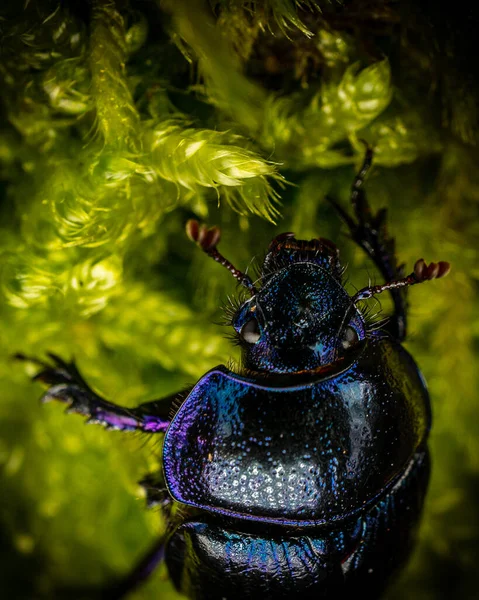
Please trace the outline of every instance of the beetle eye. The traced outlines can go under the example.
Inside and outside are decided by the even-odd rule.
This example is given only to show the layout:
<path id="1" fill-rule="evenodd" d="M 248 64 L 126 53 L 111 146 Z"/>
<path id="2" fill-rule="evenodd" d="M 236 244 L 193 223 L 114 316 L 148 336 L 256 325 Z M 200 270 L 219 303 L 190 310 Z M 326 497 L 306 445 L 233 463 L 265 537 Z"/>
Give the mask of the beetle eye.
<path id="1" fill-rule="evenodd" d="M 359 342 L 359 336 L 354 328 L 348 326 L 344 330 L 341 339 L 341 345 L 344 350 L 346 350 L 350 348 L 354 345 Z"/>
<path id="2" fill-rule="evenodd" d="M 240 332 L 240 334 L 244 341 L 251 344 L 254 344 L 260 340 L 261 334 L 257 320 L 253 317 L 248 321 L 244 324 Z"/>

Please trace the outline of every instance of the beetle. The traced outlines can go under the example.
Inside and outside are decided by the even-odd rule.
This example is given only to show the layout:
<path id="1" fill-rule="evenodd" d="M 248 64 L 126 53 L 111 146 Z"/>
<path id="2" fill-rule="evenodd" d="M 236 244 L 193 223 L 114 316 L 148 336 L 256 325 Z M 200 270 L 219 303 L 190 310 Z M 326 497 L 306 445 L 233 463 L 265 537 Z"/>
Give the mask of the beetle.
<path id="1" fill-rule="evenodd" d="M 300 598 L 329 599 L 362 592 L 370 599 L 379 597 L 396 571 L 405 563 L 412 547 L 429 479 L 428 435 L 431 423 L 430 401 L 424 379 L 410 354 L 401 345 L 406 336 L 407 290 L 412 285 L 445 276 L 451 267 L 446 261 L 428 264 L 421 258 L 408 276 L 396 260 L 394 241 L 386 230 L 386 210 L 372 212 L 362 187 L 373 157 L 370 147 L 351 188 L 352 216 L 335 201 L 331 201 L 348 227 L 352 238 L 373 261 L 386 281 L 381 285 L 369 285 L 351 296 L 345 291 L 338 247 L 328 239 L 297 240 L 292 233 L 283 233 L 272 240 L 256 282 L 232 265 L 217 249 L 221 230 L 189 220 L 187 234 L 208 255 L 228 270 L 249 295 L 231 315 L 231 324 L 243 351 L 242 365 L 236 372 L 221 365 L 207 372 L 190 390 L 133 408 L 123 408 L 96 395 L 73 365 L 52 354 L 50 362 L 36 361 L 43 368 L 34 378 L 49 386 L 42 400 L 60 400 L 92 421 L 117 430 L 135 430 L 163 436 L 162 471 L 144 479 L 148 504 L 160 506 L 168 525 L 167 532 L 128 576 L 102 593 L 101 598 L 122 598 L 144 581 L 155 565 L 165 562 L 176 589 L 192 600 Z M 389 318 L 372 327 L 362 312 L 362 302 L 388 290 L 395 308 Z"/>

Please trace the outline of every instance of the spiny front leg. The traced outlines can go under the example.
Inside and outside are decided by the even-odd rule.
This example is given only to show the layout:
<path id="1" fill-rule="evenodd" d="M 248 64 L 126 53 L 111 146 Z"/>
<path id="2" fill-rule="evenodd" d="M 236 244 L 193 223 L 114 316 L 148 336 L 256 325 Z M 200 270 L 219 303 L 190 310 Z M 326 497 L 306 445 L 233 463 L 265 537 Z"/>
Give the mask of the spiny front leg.
<path id="1" fill-rule="evenodd" d="M 152 433 L 165 432 L 170 422 L 169 415 L 170 406 L 177 395 L 170 396 L 161 400 L 143 404 L 135 408 L 125 408 L 103 399 L 92 390 L 80 374 L 73 362 L 68 363 L 53 354 L 48 354 L 52 362 L 47 362 L 17 354 L 17 359 L 33 362 L 41 367 L 40 372 L 34 376 L 32 380 L 42 382 L 50 386 L 41 399 L 43 403 L 54 399 L 68 404 L 67 412 L 73 412 L 81 414 L 87 417 L 87 422 L 99 423 L 110 429 L 123 430 L 138 430 Z"/>
<path id="2" fill-rule="evenodd" d="M 371 209 L 366 197 L 363 186 L 366 175 L 372 165 L 373 150 L 368 146 L 363 164 L 353 183 L 351 191 L 351 201 L 355 219 L 335 201 L 328 198 L 349 228 L 352 239 L 363 249 L 376 265 L 387 283 L 400 279 L 405 275 L 404 264 L 398 265 L 394 238 L 390 237 L 387 230 L 387 209 L 381 209 L 374 214 Z M 407 314 L 406 287 L 400 289 L 394 288 L 389 289 L 394 305 L 394 314 L 384 328 L 394 337 L 400 341 L 404 340 L 406 334 Z"/>

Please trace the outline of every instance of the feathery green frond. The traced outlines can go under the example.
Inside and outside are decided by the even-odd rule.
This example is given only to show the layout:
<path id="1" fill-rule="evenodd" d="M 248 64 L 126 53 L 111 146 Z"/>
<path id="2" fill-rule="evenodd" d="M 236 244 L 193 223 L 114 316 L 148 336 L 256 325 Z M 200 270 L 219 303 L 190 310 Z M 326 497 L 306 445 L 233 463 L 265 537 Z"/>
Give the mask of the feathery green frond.
<path id="1" fill-rule="evenodd" d="M 202 188 L 212 188 L 216 190 L 219 198 L 224 197 L 229 204 L 242 214 L 246 214 L 245 208 L 254 214 L 271 219 L 279 213 L 273 203 L 278 199 L 268 179 L 282 181 L 277 172 L 277 166 L 263 159 L 257 154 L 244 147 L 248 143 L 239 136 L 226 132 L 190 128 L 186 125 L 172 119 L 149 128 L 145 137 L 145 146 L 151 153 L 153 171 L 160 177 L 186 190 L 189 196 L 202 194 Z"/>
<path id="2" fill-rule="evenodd" d="M 445 27 L 434 27 L 435 10 L 372 0 L 349 2 L 309 0 L 146 0 L 142 3 L 4 0 L 0 8 L 2 51 L 0 59 L 0 339 L 0 480 L 0 522 L 4 559 L 0 567 L 0 589 L 10 597 L 53 598 L 58 588 L 106 581 L 111 574 L 125 573 L 163 526 L 159 513 L 145 511 L 136 481 L 158 465 L 158 445 L 133 436 L 115 436 L 65 416 L 61 407 L 40 408 L 35 401 L 41 390 L 28 380 L 36 368 L 11 361 L 17 351 L 43 358 L 48 351 L 76 361 L 88 381 L 105 396 L 129 407 L 193 385 L 208 369 L 238 356 L 226 338 L 219 306 L 239 291 L 233 278 L 186 239 L 183 226 L 191 216 L 222 227 L 221 252 L 241 270 L 253 273 L 272 237 L 290 229 L 303 238 L 326 237 L 339 245 L 351 291 L 380 276 L 343 234 L 345 229 L 325 198 L 331 195 L 347 208 L 354 174 L 364 155 L 364 139 L 374 148 L 373 167 L 364 186 L 374 209 L 387 207 L 390 233 L 396 238 L 399 259 L 411 267 L 419 257 L 452 262 L 451 276 L 431 286 L 415 286 L 410 293 L 410 334 L 407 346 L 423 370 L 431 392 L 434 420 L 431 438 L 433 472 L 417 555 L 387 599 L 432 600 L 450 594 L 452 580 L 458 600 L 472 598 L 476 591 L 475 554 L 479 545 L 476 484 L 479 472 L 478 370 L 479 324 L 478 281 L 479 197 L 477 87 L 454 54 L 474 29 L 474 19 L 452 37 L 457 7 L 451 7 Z M 161 573 L 137 598 L 179 599 Z M 101 510 L 103 536 L 98 537 L 98 506 Z M 389 300 L 380 299 L 386 315 Z"/>

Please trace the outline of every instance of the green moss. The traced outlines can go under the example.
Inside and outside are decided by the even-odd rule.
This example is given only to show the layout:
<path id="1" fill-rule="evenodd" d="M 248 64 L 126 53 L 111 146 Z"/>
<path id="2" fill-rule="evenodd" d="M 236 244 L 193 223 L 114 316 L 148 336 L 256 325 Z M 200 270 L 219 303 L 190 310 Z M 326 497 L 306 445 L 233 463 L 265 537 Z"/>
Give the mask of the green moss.
<path id="1" fill-rule="evenodd" d="M 85 426 L 79 417 L 66 417 L 59 406 L 38 407 L 39 386 L 29 383 L 30 368 L 9 359 L 16 352 L 42 356 L 48 351 L 75 358 L 84 375 L 106 396 L 128 406 L 179 390 L 215 365 L 237 357 L 218 323 L 218 307 L 236 290 L 230 276 L 187 242 L 183 225 L 190 216 L 222 226 L 222 252 L 242 268 L 261 255 L 273 235 L 290 229 L 307 238 L 320 235 L 340 242 L 352 288 L 364 286 L 373 269 L 343 236 L 340 222 L 324 198 L 330 194 L 347 205 L 350 184 L 364 152 L 363 139 L 375 146 L 375 165 L 366 186 L 374 208 L 387 206 L 400 260 L 411 266 L 417 258 L 449 260 L 454 268 L 446 280 L 411 290 L 411 333 L 408 345 L 428 380 L 436 416 L 431 439 L 434 468 L 417 554 L 389 597 L 419 599 L 474 597 L 479 529 L 477 510 L 479 435 L 477 412 L 479 182 L 473 118 L 465 110 L 475 102 L 463 99 L 460 119 L 443 120 L 445 98 L 433 95 L 426 79 L 440 80 L 432 42 L 427 46 L 428 19 L 410 21 L 388 3 L 269 0 L 265 2 L 184 0 L 135 3 L 96 1 L 90 6 L 41 0 L 19 7 L 8 1 L 2 11 L 3 52 L 0 67 L 3 121 L 0 128 L 1 270 L 0 338 L 0 460 L 2 493 L 0 499 L 1 587 L 17 598 L 51 598 L 55 587 L 103 582 L 128 568 L 163 529 L 159 513 L 146 511 L 137 481 L 155 466 L 157 441 Z M 136 598 L 177 598 L 161 569 Z M 398 38 L 396 23 L 415 34 Z M 456 575 L 454 594 L 446 585 L 450 574 Z"/>

